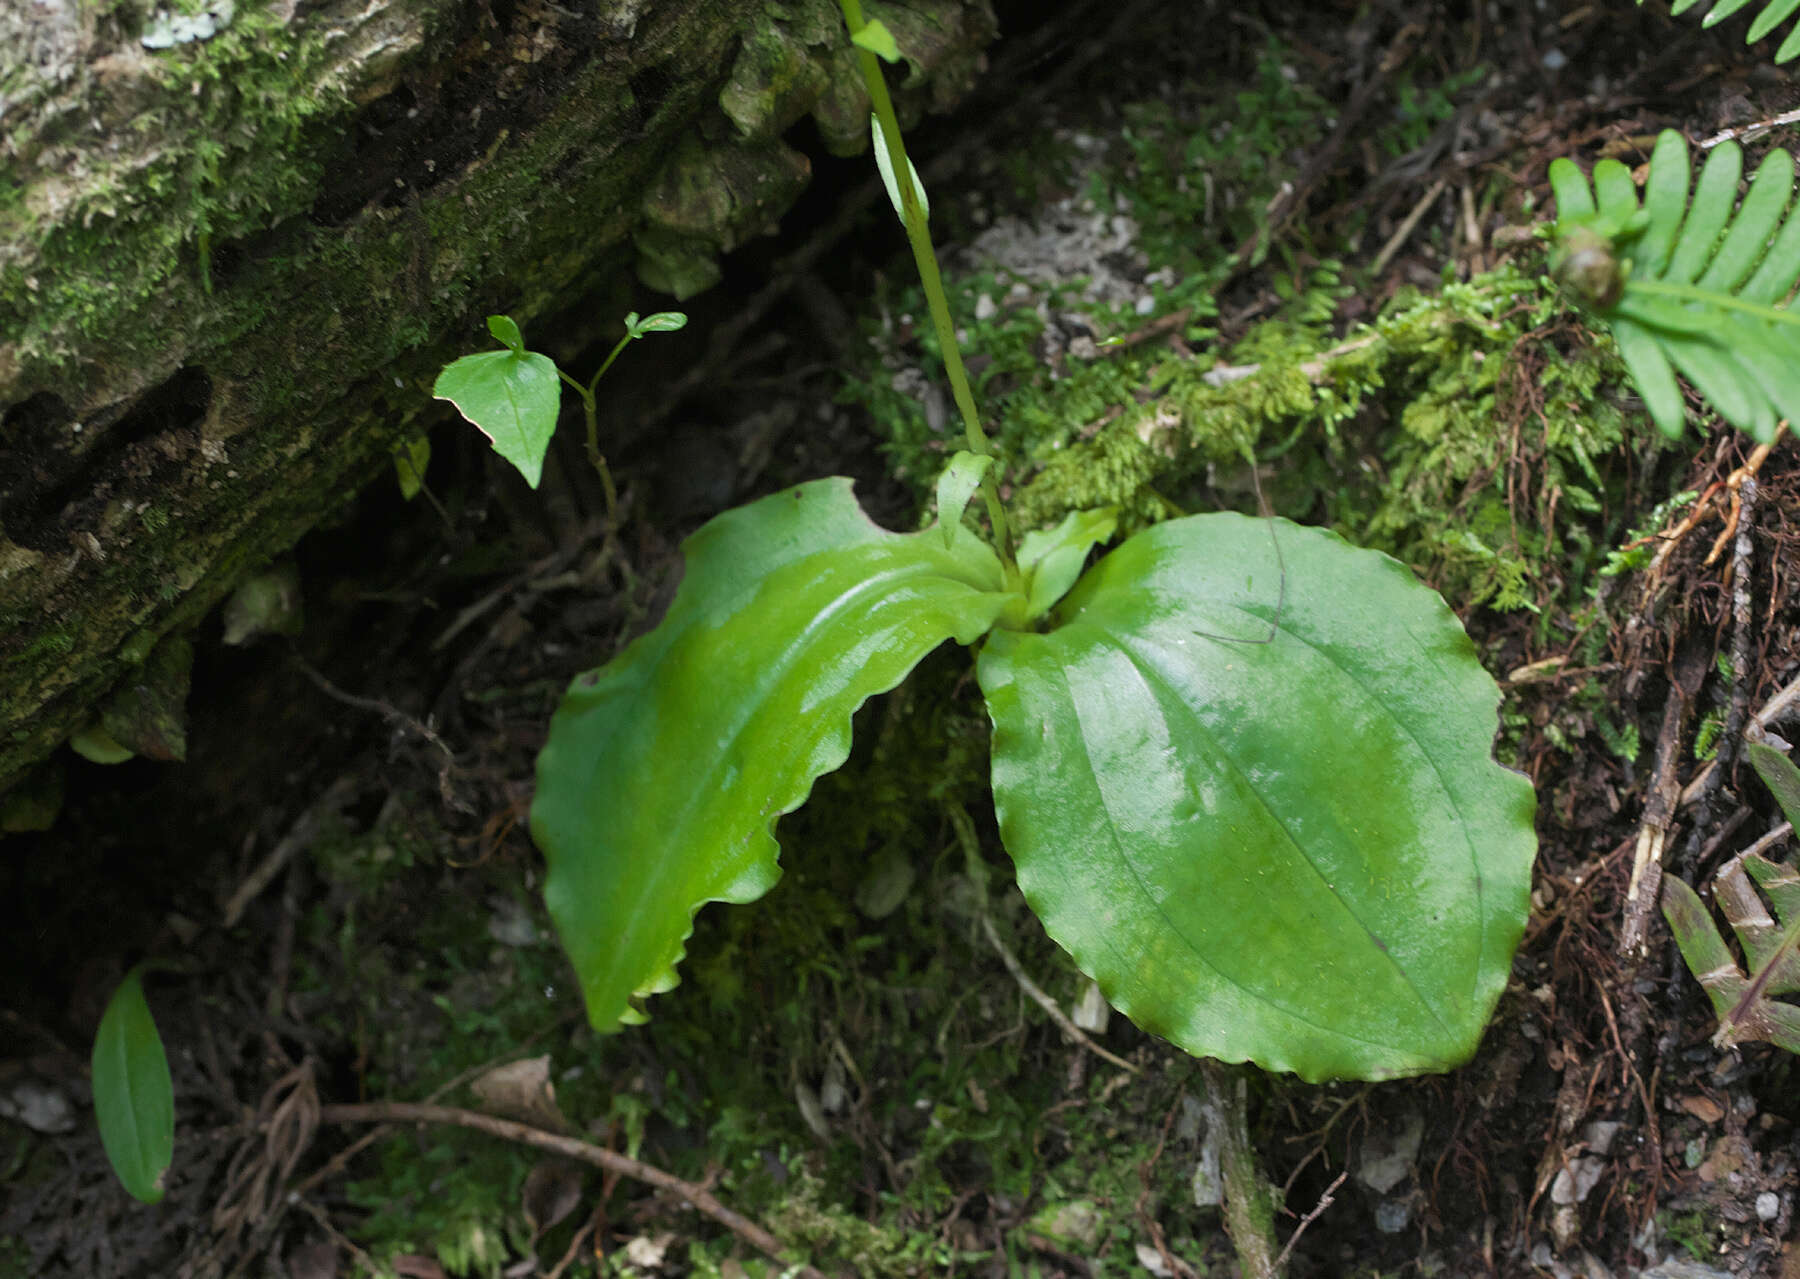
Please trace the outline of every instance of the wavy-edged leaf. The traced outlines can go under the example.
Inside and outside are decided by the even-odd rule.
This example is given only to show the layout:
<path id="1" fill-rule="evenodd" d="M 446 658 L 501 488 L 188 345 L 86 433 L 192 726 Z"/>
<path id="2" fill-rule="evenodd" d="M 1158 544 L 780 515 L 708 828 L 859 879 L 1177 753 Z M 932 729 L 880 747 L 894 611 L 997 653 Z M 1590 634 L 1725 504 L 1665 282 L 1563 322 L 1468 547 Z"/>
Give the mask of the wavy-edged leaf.
<path id="1" fill-rule="evenodd" d="M 1764 5 L 1748 30 L 1745 41 L 1748 45 L 1762 39 L 1800 10 L 1800 0 L 1765 0 Z M 1709 28 L 1734 15 L 1749 4 L 1752 0 L 1718 0 L 1702 19 L 1702 27 Z M 1800 25 L 1784 39 L 1774 56 L 1776 64 L 1784 63 L 1800 55 Z M 1696 6 L 1701 0 L 1676 0 L 1671 9 L 1672 15 L 1679 15 Z M 1644 0 L 1636 0 L 1641 7 Z"/>
<path id="2" fill-rule="evenodd" d="M 1787 151 L 1774 150 L 1765 157 L 1740 203 L 1742 152 L 1735 142 L 1724 142 L 1710 152 L 1690 197 L 1688 147 L 1679 132 L 1661 133 L 1652 154 L 1641 208 L 1626 166 L 1610 158 L 1595 164 L 1591 188 L 1576 166 L 1565 158 L 1552 162 L 1550 176 L 1559 211 L 1555 270 L 1613 328 L 1622 356 L 1658 428 L 1673 439 L 1681 434 L 1686 412 L 1673 374 L 1680 371 L 1725 420 L 1767 443 L 1781 418 L 1800 419 L 1800 318 L 1786 302 L 1800 275 L 1800 205 L 1793 205 L 1794 163 Z"/>
<path id="3" fill-rule="evenodd" d="M 145 1203 L 156 1203 L 164 1197 L 163 1177 L 172 1159 L 174 1126 L 172 1081 L 163 1045 L 143 992 L 141 965 L 129 973 L 112 996 L 100 1022 L 92 1052 L 91 1079 L 98 1129 L 109 1161 L 128 1192 Z"/>
<path id="4" fill-rule="evenodd" d="M 1230 513 L 1175 519 L 1138 534 L 1091 568 L 1051 616 L 1057 625 L 1044 635 L 997 630 L 984 645 L 977 670 L 994 721 L 993 778 L 1001 829 L 1023 891 L 1051 934 L 1127 1016 L 1190 1052 L 1318 1078 L 1385 1078 L 1450 1068 L 1474 1052 L 1525 924 L 1534 847 L 1532 786 L 1491 759 L 1499 692 L 1449 608 L 1397 561 L 1281 520 L 1271 525 Z"/>
<path id="5" fill-rule="evenodd" d="M 769 890 L 779 877 L 773 822 L 802 803 L 816 778 L 840 766 L 849 752 L 851 715 L 866 698 L 894 687 L 924 655 L 947 639 L 973 643 L 1019 597 L 1008 591 L 996 555 L 974 536 L 947 543 L 937 527 L 902 536 L 875 527 L 858 507 L 846 478 L 803 484 L 714 518 L 684 543 L 686 574 L 664 621 L 605 666 L 578 677 L 564 696 L 539 759 L 531 832 L 548 860 L 545 900 L 579 976 L 592 1023 L 602 1031 L 644 1018 L 634 1001 L 672 987 L 696 911 L 708 901 L 749 902 Z"/>

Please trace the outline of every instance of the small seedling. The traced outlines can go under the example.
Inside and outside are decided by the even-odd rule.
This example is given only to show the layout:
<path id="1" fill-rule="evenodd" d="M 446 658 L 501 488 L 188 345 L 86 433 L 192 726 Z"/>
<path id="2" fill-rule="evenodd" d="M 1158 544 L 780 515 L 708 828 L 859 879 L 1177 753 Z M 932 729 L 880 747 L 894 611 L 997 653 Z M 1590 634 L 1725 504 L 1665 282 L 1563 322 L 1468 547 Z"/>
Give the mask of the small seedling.
<path id="1" fill-rule="evenodd" d="M 444 368 L 434 383 L 433 396 L 453 403 L 461 414 L 489 437 L 495 451 L 518 470 L 529 486 L 535 489 L 540 481 L 543 462 L 560 410 L 559 380 L 574 389 L 583 401 L 588 455 L 605 488 L 609 519 L 616 521 L 617 493 L 599 445 L 595 387 L 628 343 L 650 333 L 675 331 L 686 325 L 686 314 L 662 311 L 642 318 L 633 311 L 624 318 L 625 332 L 586 385 L 562 371 L 548 355 L 526 350 L 518 324 L 506 314 L 487 317 L 488 330 L 506 349 L 462 357 Z"/>

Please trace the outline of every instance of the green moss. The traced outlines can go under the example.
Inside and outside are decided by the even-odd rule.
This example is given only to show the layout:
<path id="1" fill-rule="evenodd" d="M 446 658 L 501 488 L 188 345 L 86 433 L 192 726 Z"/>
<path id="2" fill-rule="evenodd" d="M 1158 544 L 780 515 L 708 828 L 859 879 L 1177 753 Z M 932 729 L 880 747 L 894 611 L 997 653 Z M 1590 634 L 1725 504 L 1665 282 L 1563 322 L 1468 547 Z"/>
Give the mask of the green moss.
<path id="1" fill-rule="evenodd" d="M 218 35 L 155 52 L 148 82 L 128 87 L 151 104 L 119 127 L 140 137 L 185 141 L 181 145 L 125 147 L 112 172 L 90 170 L 81 177 L 80 208 L 59 210 L 47 223 L 22 202 L 0 207 L 0 241 L 16 245 L 34 270 L 0 276 L 0 325 L 18 342 L 21 361 L 57 365 L 97 338 L 115 344 L 121 362 L 163 345 L 162 333 L 134 331 L 128 320 L 142 305 L 172 288 L 187 294 L 206 277 L 205 245 L 255 232 L 307 206 L 315 196 L 331 123 L 352 109 L 351 102 L 328 87 L 332 54 L 323 36 L 301 23 L 286 22 L 251 0 Z"/>

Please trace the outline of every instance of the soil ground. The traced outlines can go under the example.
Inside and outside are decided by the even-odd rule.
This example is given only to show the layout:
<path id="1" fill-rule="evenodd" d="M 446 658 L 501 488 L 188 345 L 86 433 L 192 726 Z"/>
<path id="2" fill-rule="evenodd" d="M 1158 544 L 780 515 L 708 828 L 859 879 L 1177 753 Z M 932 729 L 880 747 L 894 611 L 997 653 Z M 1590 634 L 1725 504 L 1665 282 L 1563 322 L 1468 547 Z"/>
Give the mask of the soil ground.
<path id="1" fill-rule="evenodd" d="M 626 516 L 615 534 L 569 429 L 531 495 L 457 422 L 436 432 L 426 495 L 407 503 L 383 476 L 296 549 L 304 629 L 227 647 L 216 619 L 199 633 L 185 765 L 66 763 L 59 820 L 0 849 L 1 1042 L 0 1276 L 775 1274 L 753 1247 L 666 1192 L 498 1136 L 430 1123 L 352 1123 L 343 1103 L 432 1102 L 522 1119 L 697 1182 L 826 1274 L 1234 1275 L 1239 1263 L 1208 1194 L 1219 1076 L 1117 1017 L 1089 1034 L 1127 1068 L 1070 1042 L 1025 990 L 1020 973 L 1070 1009 L 1084 984 L 1013 892 L 982 784 L 986 725 L 962 655 L 944 651 L 858 718 L 856 755 L 781 827 L 785 880 L 755 906 L 702 913 L 679 989 L 654 1001 L 648 1026 L 594 1038 L 537 896 L 542 863 L 524 830 L 534 755 L 561 688 L 655 622 L 679 575 L 678 540 L 718 510 L 820 474 L 851 474 L 876 518 L 895 528 L 916 520 L 933 407 L 902 284 L 908 268 L 865 164 L 818 156 L 815 186 L 779 237 L 740 255 L 682 334 L 636 344 L 609 385 L 607 436 Z M 1640 843 L 1661 840 L 1667 870 L 1699 885 L 1781 819 L 1739 754 L 1738 730 L 1797 676 L 1793 582 L 1800 457 L 1785 438 L 1768 452 L 1710 420 L 1675 445 L 1658 439 L 1600 339 L 1568 311 L 1521 331 L 1484 394 L 1486 448 L 1407 527 L 1478 532 L 1490 506 L 1511 530 L 1488 561 L 1447 553 L 1451 538 L 1377 528 L 1376 503 L 1408 489 L 1388 450 L 1430 379 L 1415 375 L 1327 430 L 1300 412 L 1283 460 L 1263 438 L 1255 485 L 1282 516 L 1338 526 L 1406 557 L 1460 613 L 1504 691 L 1502 753 L 1538 787 L 1540 849 L 1531 919 L 1508 989 L 1476 1060 L 1452 1074 L 1369 1086 L 1242 1074 L 1251 1136 L 1293 1275 L 1795 1275 L 1796 1061 L 1766 1044 L 1715 1048 L 1713 1013 L 1632 875 Z M 1387 308 L 1538 253 L 1510 231 L 1544 215 L 1550 158 L 1642 160 L 1663 126 L 1697 140 L 1792 109 L 1800 92 L 1731 21 L 1710 34 L 1648 6 L 1470 7 L 1067 8 L 997 55 L 1008 74 L 959 117 L 918 131 L 944 250 L 974 328 L 1003 250 L 1028 335 L 990 323 L 988 394 L 1024 419 L 1054 404 L 1075 449 L 1121 410 L 1034 396 L 1036 385 L 1084 387 L 1106 319 L 1056 289 L 1104 277 L 1145 320 L 1121 344 L 1166 359 L 1243 362 L 1278 338 L 1329 347 Z M 150 986 L 177 1085 L 177 1159 L 161 1206 L 136 1206 L 111 1179 L 92 1126 L 85 1045 L 120 975 L 145 956 L 167 961 Z M 1622 424 L 1593 456 L 1589 510 L 1551 477 L 1566 451 L 1549 388 L 1587 367 L 1582 414 Z M 1163 498 L 1257 508 L 1247 477 L 1194 456 L 1158 481 Z M 1258 167 L 1198 171 L 1180 128 L 1260 128 Z M 1157 219 L 1188 218 L 1180 251 L 1209 266 L 1207 300 L 1169 322 L 1182 270 Z M 1021 427 L 1008 476 L 1023 491 L 1046 470 Z M 1123 405 L 1154 397 L 1121 373 Z"/>

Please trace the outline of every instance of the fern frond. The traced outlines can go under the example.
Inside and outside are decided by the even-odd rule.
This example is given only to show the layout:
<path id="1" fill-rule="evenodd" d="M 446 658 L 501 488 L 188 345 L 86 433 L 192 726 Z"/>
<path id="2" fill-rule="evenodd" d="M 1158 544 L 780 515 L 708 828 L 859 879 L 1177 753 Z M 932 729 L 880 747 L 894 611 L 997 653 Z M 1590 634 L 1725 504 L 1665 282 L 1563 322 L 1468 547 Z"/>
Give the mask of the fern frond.
<path id="1" fill-rule="evenodd" d="M 1787 305 L 1800 274 L 1800 208 L 1789 209 L 1794 183 L 1794 159 L 1783 149 L 1768 153 L 1741 201 L 1742 150 L 1732 141 L 1712 149 L 1689 199 L 1689 159 L 1682 135 L 1667 129 L 1654 147 L 1641 205 L 1628 168 L 1617 160 L 1603 159 L 1594 166 L 1592 188 L 1572 160 L 1553 160 L 1548 173 L 1557 204 L 1555 271 L 1610 326 L 1629 371 L 1658 427 L 1672 439 L 1680 436 L 1686 413 L 1675 375 L 1678 370 L 1728 422 L 1768 443 L 1780 418 L 1800 420 L 1800 315 Z M 1776 0 L 1796 9 L 1800 0 Z"/>
<path id="2" fill-rule="evenodd" d="M 1800 9 L 1800 0 L 1768 0 L 1760 15 L 1754 20 L 1746 37 L 1746 43 L 1753 43 L 1761 39 Z M 1709 28 L 1746 7 L 1751 0 L 1718 0 L 1702 21 L 1702 27 Z M 1800 24 L 1789 33 L 1775 54 L 1775 61 L 1779 64 L 1800 56 Z M 1696 6 L 1701 0 L 1676 0 L 1671 9 L 1672 15 L 1679 15 Z M 1640 7 L 1644 0 L 1637 0 Z"/>

